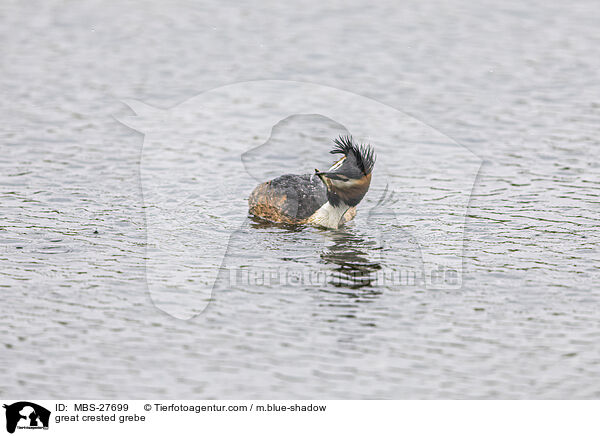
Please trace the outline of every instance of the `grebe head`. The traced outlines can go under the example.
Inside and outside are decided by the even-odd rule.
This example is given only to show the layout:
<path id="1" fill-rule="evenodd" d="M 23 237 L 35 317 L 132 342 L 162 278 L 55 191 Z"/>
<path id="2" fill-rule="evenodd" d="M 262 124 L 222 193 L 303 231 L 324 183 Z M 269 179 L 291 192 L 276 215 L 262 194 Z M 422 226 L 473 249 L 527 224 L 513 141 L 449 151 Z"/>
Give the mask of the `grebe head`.
<path id="1" fill-rule="evenodd" d="M 363 145 L 355 144 L 351 136 L 341 136 L 334 140 L 336 147 L 329 153 L 336 154 L 343 154 L 344 156 L 339 160 L 326 172 L 321 172 L 315 169 L 315 174 L 317 174 L 327 187 L 327 194 L 329 202 L 334 207 L 342 202 L 349 206 L 356 206 L 362 199 L 370 187 L 371 175 L 375 162 L 375 157 L 373 149 L 370 145 Z"/>

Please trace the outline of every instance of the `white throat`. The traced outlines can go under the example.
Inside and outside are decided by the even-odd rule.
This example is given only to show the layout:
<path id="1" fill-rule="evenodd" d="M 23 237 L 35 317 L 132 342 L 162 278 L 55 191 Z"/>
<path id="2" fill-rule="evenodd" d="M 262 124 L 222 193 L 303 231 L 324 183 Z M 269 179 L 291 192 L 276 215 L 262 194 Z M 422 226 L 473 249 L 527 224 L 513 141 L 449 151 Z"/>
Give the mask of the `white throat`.
<path id="1" fill-rule="evenodd" d="M 327 201 L 324 205 L 319 208 L 314 214 L 309 217 L 308 222 L 317 225 L 333 229 L 338 229 L 344 215 L 350 207 L 342 202 L 340 202 L 337 206 L 333 206 Z"/>

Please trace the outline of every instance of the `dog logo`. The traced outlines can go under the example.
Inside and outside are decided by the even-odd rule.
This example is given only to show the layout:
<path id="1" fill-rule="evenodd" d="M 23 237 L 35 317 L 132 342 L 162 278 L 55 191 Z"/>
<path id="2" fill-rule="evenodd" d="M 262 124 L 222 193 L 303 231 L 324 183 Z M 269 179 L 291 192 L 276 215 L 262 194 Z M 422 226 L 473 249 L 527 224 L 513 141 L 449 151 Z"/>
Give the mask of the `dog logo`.
<path id="1" fill-rule="evenodd" d="M 21 401 L 8 405 L 3 406 L 6 410 L 6 428 L 9 433 L 14 433 L 16 429 L 48 429 L 50 416 L 51 412 L 45 408 L 32 402 Z"/>
<path id="2" fill-rule="evenodd" d="M 315 152 L 316 148 L 302 148 L 309 142 L 302 139 L 307 135 L 285 141 L 276 140 L 277 129 L 293 116 L 318 115 L 342 127 L 358 141 L 373 144 L 377 150 L 378 162 L 369 195 L 373 198 L 394 194 L 394 200 L 372 217 L 381 218 L 388 249 L 401 253 L 408 238 L 399 236 L 408 234 L 419 249 L 425 286 L 432 289 L 458 289 L 462 286 L 463 236 L 470 197 L 482 160 L 466 148 L 422 122 L 392 107 L 350 92 L 310 83 L 270 80 L 232 84 L 207 91 L 165 111 L 134 100 L 124 102 L 135 112 L 135 116 L 118 117 L 122 123 L 144 134 L 140 165 L 140 181 L 144 202 L 146 233 L 146 282 L 152 300 L 156 307 L 179 319 L 188 319 L 202 312 L 213 299 L 212 293 L 226 264 L 232 236 L 241 229 L 248 217 L 247 196 L 256 184 L 287 172 L 299 173 L 328 163 L 329 151 Z M 266 268 L 256 258 L 253 267 L 258 273 Z M 295 144 L 293 148 L 284 147 L 289 143 Z"/>

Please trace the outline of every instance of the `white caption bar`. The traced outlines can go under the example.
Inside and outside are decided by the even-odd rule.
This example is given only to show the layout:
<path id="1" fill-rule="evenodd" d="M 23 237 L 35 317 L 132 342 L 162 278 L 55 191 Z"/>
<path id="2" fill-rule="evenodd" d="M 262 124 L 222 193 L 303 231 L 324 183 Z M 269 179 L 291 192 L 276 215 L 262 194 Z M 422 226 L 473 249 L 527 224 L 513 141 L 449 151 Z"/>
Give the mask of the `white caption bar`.
<path id="1" fill-rule="evenodd" d="M 250 434 L 265 435 L 357 434 L 458 435 L 562 435 L 566 434 L 589 435 L 600 435 L 600 422 L 597 418 L 600 405 L 597 401 L 318 401 L 273 400 L 269 401 L 230 400 L 224 401 L 155 400 L 138 401 L 70 400 L 16 400 L 1 400 L 5 407 L 0 420 L 4 430 L 19 436 L 40 435 L 32 430 L 46 429 L 43 435 L 101 435 L 160 434 L 197 434 L 220 435 Z"/>

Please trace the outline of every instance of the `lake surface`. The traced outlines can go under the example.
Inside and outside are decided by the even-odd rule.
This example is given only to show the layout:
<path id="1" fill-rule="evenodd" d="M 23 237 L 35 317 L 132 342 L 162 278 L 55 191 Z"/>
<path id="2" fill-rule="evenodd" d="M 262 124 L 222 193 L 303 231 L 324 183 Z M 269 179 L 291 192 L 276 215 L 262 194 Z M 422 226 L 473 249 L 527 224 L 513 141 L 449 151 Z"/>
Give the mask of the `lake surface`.
<path id="1" fill-rule="evenodd" d="M 3 2 L 0 8 L 3 55 L 0 59 L 0 149 L 0 314 L 0 396 L 10 398 L 219 398 L 424 399 L 600 398 L 599 120 L 600 116 L 600 9 L 594 1 L 577 1 L 564 8 L 537 2 L 480 3 L 455 1 L 371 5 L 364 2 L 316 2 L 300 9 L 280 2 L 234 5 L 205 2 L 201 5 L 154 2 L 120 5 L 103 2 Z M 349 91 L 405 113 L 406 131 L 381 121 L 381 133 L 397 143 L 373 142 L 380 152 L 372 187 L 353 223 L 338 231 L 267 225 L 245 215 L 245 199 L 256 183 L 290 170 L 310 172 L 330 161 L 328 138 L 357 128 L 315 112 L 278 120 L 262 150 L 251 129 L 262 121 L 260 113 L 241 110 L 254 100 L 235 93 L 218 101 L 238 119 L 236 127 L 191 115 L 178 130 L 182 137 L 159 136 L 151 147 L 189 151 L 183 162 L 199 175 L 186 186 L 215 182 L 214 199 L 186 197 L 185 207 L 158 214 L 173 227 L 157 231 L 151 214 L 182 192 L 181 181 L 153 196 L 144 188 L 144 177 L 157 168 L 184 175 L 180 151 L 145 166 L 142 151 L 150 137 L 122 124 L 133 113 L 121 100 L 136 99 L 167 111 L 216 87 L 266 78 L 303 82 Z M 172 316 L 191 305 L 177 290 L 154 295 L 151 286 L 170 283 L 169 273 L 184 265 L 186 274 L 200 274 L 202 268 L 172 255 L 148 272 L 155 246 L 179 247 L 182 256 L 202 249 L 199 239 L 225 249 L 221 267 L 292 274 L 287 280 L 220 274 L 207 307 L 190 318 Z M 420 272 L 426 254 L 445 259 L 454 256 L 444 238 L 457 230 L 461 244 L 461 286 L 436 289 L 417 281 L 386 284 L 374 279 L 378 273 L 400 269 Z M 472 177 L 466 212 L 452 199 L 465 191 L 448 181 Z M 473 175 L 456 156 L 451 150 L 466 150 L 482 161 Z M 388 181 L 395 186 L 396 202 L 374 213 Z M 249 140 L 245 158 L 225 133 Z M 274 102 L 283 98 L 275 92 L 259 95 Z M 418 184 L 434 173 L 439 184 Z M 445 226 L 452 216 L 465 227 Z M 299 280 L 306 274 L 317 273 L 316 280 Z"/>

